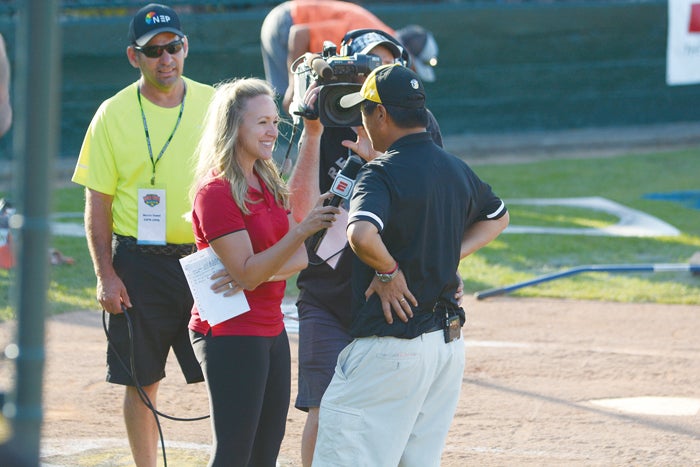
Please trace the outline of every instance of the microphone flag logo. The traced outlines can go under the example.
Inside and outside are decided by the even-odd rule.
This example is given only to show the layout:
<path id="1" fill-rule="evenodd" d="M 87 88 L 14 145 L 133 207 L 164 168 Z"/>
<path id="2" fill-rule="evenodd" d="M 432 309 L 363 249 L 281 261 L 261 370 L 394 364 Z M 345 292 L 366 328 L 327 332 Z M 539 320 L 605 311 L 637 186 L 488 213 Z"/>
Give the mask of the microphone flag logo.
<path id="1" fill-rule="evenodd" d="M 354 184 L 354 180 L 351 179 L 345 176 L 341 173 L 339 173 L 334 180 L 333 184 L 330 190 L 332 193 L 345 199 L 348 199 L 351 195 Z"/>

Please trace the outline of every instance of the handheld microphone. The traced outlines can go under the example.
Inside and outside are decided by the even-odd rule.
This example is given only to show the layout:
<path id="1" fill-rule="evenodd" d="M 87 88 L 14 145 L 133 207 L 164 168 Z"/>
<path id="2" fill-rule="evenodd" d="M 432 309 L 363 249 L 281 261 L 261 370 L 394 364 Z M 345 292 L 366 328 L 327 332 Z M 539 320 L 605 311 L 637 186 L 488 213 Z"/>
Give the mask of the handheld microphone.
<path id="1" fill-rule="evenodd" d="M 336 176 L 330 189 L 333 196 L 323 204 L 329 206 L 338 207 L 344 199 L 349 199 L 355 184 L 355 179 L 363 163 L 362 159 L 355 155 L 350 155 L 342 169 Z M 328 229 L 322 229 L 310 237 L 310 246 L 313 252 L 316 253 Z"/>

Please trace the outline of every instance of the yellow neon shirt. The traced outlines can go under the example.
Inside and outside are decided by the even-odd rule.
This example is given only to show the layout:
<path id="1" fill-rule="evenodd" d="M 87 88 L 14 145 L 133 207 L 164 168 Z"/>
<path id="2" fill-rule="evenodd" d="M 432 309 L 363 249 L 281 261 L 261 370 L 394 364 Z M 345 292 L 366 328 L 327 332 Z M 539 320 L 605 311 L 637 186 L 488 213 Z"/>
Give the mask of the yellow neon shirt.
<path id="1" fill-rule="evenodd" d="M 113 232 L 122 235 L 137 237 L 137 189 L 150 187 L 152 169 L 137 94 L 137 83 L 133 83 L 103 102 L 92 119 L 84 139 L 72 181 L 91 189 L 112 196 Z M 188 193 L 193 180 L 193 172 L 195 165 L 194 152 L 199 140 L 207 108 L 214 92 L 213 87 L 184 78 L 187 86 L 184 109 L 181 121 L 168 147 L 156 166 L 155 176 L 156 188 L 164 188 L 166 192 L 166 242 L 177 244 L 193 242 L 192 225 L 184 216 L 192 211 Z M 165 108 L 155 105 L 142 96 L 141 100 L 148 125 L 153 155 L 155 160 L 175 126 L 181 107 Z"/>

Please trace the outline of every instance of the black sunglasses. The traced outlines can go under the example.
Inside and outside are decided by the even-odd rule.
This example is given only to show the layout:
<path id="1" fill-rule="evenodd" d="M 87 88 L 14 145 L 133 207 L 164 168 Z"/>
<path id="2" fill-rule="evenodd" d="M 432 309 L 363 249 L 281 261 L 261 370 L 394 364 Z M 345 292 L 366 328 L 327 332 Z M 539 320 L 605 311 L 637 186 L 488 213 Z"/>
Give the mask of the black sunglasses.
<path id="1" fill-rule="evenodd" d="M 182 50 L 183 44 L 183 39 L 178 39 L 174 41 L 164 45 L 144 46 L 143 47 L 135 45 L 133 46 L 136 51 L 143 53 L 146 57 L 151 58 L 156 58 L 161 57 L 164 51 L 168 51 L 168 54 L 172 55 L 176 54 Z"/>

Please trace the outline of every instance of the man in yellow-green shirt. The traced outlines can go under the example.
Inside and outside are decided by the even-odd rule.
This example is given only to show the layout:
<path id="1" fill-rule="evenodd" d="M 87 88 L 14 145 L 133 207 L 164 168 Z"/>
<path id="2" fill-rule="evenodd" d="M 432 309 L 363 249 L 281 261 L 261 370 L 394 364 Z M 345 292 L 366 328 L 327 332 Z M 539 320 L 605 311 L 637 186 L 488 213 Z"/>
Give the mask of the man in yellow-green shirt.
<path id="1" fill-rule="evenodd" d="M 166 5 L 149 4 L 137 12 L 131 21 L 126 52 L 131 65 L 140 70 L 141 78 L 104 102 L 97 111 L 87 131 L 72 180 L 86 188 L 85 220 L 87 241 L 97 279 L 96 295 L 101 306 L 108 314 L 107 381 L 125 386 L 124 417 L 135 465 L 156 467 L 158 432 L 155 417 L 139 397 L 139 385 L 155 407 L 158 384 L 165 375 L 164 367 L 170 347 L 175 353 L 188 383 L 203 381 L 202 373 L 191 347 L 187 326 L 192 306 L 192 298 L 178 259 L 194 251 L 192 226 L 184 216 L 191 211 L 188 193 L 193 178 L 194 156 L 205 113 L 214 89 L 181 76 L 189 45 L 177 14 Z"/>

